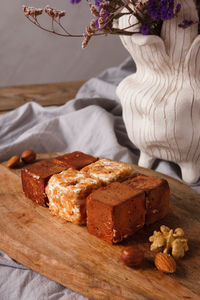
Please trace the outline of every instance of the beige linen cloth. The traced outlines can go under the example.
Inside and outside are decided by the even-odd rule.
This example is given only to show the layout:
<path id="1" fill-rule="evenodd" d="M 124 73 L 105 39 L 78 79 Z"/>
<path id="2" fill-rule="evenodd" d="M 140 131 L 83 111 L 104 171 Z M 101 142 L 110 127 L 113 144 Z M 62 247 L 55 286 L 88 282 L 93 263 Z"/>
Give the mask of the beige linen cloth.
<path id="1" fill-rule="evenodd" d="M 33 148 L 37 153 L 58 152 L 70 152 L 78 150 L 94 155 L 122 161 L 137 164 L 139 155 L 139 150 L 129 141 L 122 118 L 122 112 L 120 103 L 115 93 L 116 86 L 125 76 L 129 75 L 135 71 L 135 66 L 131 58 L 127 58 L 119 67 L 111 68 L 105 71 L 97 77 L 89 80 L 79 91 L 75 99 L 71 100 L 61 107 L 54 107 L 44 108 L 33 102 L 26 104 L 11 112 L 0 116 L 0 161 L 6 160 L 13 155 L 20 154 L 24 149 Z M 14 261 L 5 254 L 0 251 L 0 300 L 76 300 L 81 300 L 85 298 L 54 282 L 30 270 Z M 162 161 L 158 161 L 154 164 L 154 168 L 158 171 L 180 179 L 180 171 L 175 164 Z M 198 183 L 192 186 L 199 194 L 200 191 L 200 184 Z"/>

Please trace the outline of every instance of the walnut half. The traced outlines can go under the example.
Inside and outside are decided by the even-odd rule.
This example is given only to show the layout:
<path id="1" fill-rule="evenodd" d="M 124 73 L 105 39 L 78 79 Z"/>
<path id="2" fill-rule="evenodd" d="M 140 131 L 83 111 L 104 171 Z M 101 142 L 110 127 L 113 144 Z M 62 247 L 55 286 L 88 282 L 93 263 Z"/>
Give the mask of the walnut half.
<path id="1" fill-rule="evenodd" d="M 174 231 L 168 227 L 164 225 L 160 226 L 160 231 L 154 231 L 153 235 L 149 237 L 149 241 L 152 243 L 150 247 L 150 251 L 155 251 L 163 247 L 163 253 L 167 253 L 168 255 L 171 251 L 172 256 L 176 259 L 182 258 L 189 249 L 188 245 L 188 241 L 184 236 L 184 232 L 182 228 L 176 228 Z"/>

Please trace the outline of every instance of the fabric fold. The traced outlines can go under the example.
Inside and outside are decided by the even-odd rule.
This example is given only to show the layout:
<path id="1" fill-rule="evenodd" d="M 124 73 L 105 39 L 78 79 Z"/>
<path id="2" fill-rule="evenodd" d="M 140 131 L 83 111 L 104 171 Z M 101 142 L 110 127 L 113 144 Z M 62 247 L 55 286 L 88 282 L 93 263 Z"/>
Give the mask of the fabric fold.
<path id="1" fill-rule="evenodd" d="M 4 161 L 15 155 L 19 155 L 26 149 L 32 148 L 38 153 L 62 152 L 64 153 L 79 150 L 96 156 L 119 160 L 124 162 L 137 164 L 139 156 L 139 151 L 129 140 L 123 120 L 121 106 L 118 98 L 115 92 L 117 86 L 123 78 L 135 72 L 136 68 L 132 58 L 127 58 L 120 66 L 106 70 L 97 77 L 91 79 L 82 86 L 78 92 L 75 98 L 60 107 L 43 107 L 34 102 L 28 103 L 6 114 L 0 115 L 0 162 Z M 2 252 L 0 252 L 0 300 L 43 300 L 73 300 L 81 300 L 85 298 L 15 262 Z M 157 171 L 167 174 L 180 180 L 180 173 L 178 167 L 174 164 L 163 161 L 157 161 L 153 168 Z M 200 194 L 200 182 L 191 186 Z"/>

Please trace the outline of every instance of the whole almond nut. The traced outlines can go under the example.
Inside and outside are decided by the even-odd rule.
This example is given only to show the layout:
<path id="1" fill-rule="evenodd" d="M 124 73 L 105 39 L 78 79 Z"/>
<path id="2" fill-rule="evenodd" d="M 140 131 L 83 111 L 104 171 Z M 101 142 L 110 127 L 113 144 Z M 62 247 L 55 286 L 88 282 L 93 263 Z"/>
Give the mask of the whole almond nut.
<path id="1" fill-rule="evenodd" d="M 7 167 L 9 168 L 13 168 L 19 165 L 20 161 L 20 158 L 17 154 L 16 156 L 12 156 L 7 162 Z"/>
<path id="2" fill-rule="evenodd" d="M 121 255 L 121 259 L 124 264 L 132 268 L 138 268 L 142 263 L 144 259 L 144 254 L 142 250 L 135 246 L 127 246 L 122 249 Z"/>
<path id="3" fill-rule="evenodd" d="M 161 252 L 156 254 L 154 259 L 154 263 L 157 269 L 163 272 L 170 273 L 174 273 L 176 270 L 176 263 L 172 256 L 166 253 L 163 253 Z"/>
<path id="4" fill-rule="evenodd" d="M 25 150 L 21 155 L 21 158 L 24 163 L 30 163 L 34 162 L 36 158 L 36 154 L 33 150 L 29 149 Z"/>

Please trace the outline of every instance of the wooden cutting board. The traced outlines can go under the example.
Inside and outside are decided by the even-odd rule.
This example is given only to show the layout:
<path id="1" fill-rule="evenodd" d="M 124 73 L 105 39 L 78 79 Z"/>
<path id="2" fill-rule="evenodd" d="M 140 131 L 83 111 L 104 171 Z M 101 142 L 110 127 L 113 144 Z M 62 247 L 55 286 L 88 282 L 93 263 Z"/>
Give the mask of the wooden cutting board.
<path id="1" fill-rule="evenodd" d="M 171 201 L 169 214 L 162 221 L 143 229 L 121 245 L 111 245 L 89 234 L 84 226 L 73 225 L 49 214 L 48 208 L 41 207 L 25 197 L 22 191 L 20 176 L 20 169 L 14 170 L 8 169 L 5 162 L 0 167 L 0 249 L 14 259 L 37 272 L 87 297 L 91 299 L 186 299 L 200 299 L 200 196 L 184 184 L 176 180 L 153 171 L 134 166 L 136 171 L 149 175 L 167 179 L 171 189 Z M 175 274 L 167 275 L 156 270 L 153 264 L 153 253 L 149 251 L 149 245 L 148 238 L 154 230 L 158 230 L 161 223 L 173 228 L 182 227 L 189 240 L 189 253 L 177 263 L 177 270 Z M 120 252 L 124 245 L 139 245 L 145 252 L 145 261 L 143 266 L 137 270 L 129 268 L 122 264 L 120 260 Z M 38 156 L 41 158 L 48 158 L 56 155 L 51 154 Z"/>

